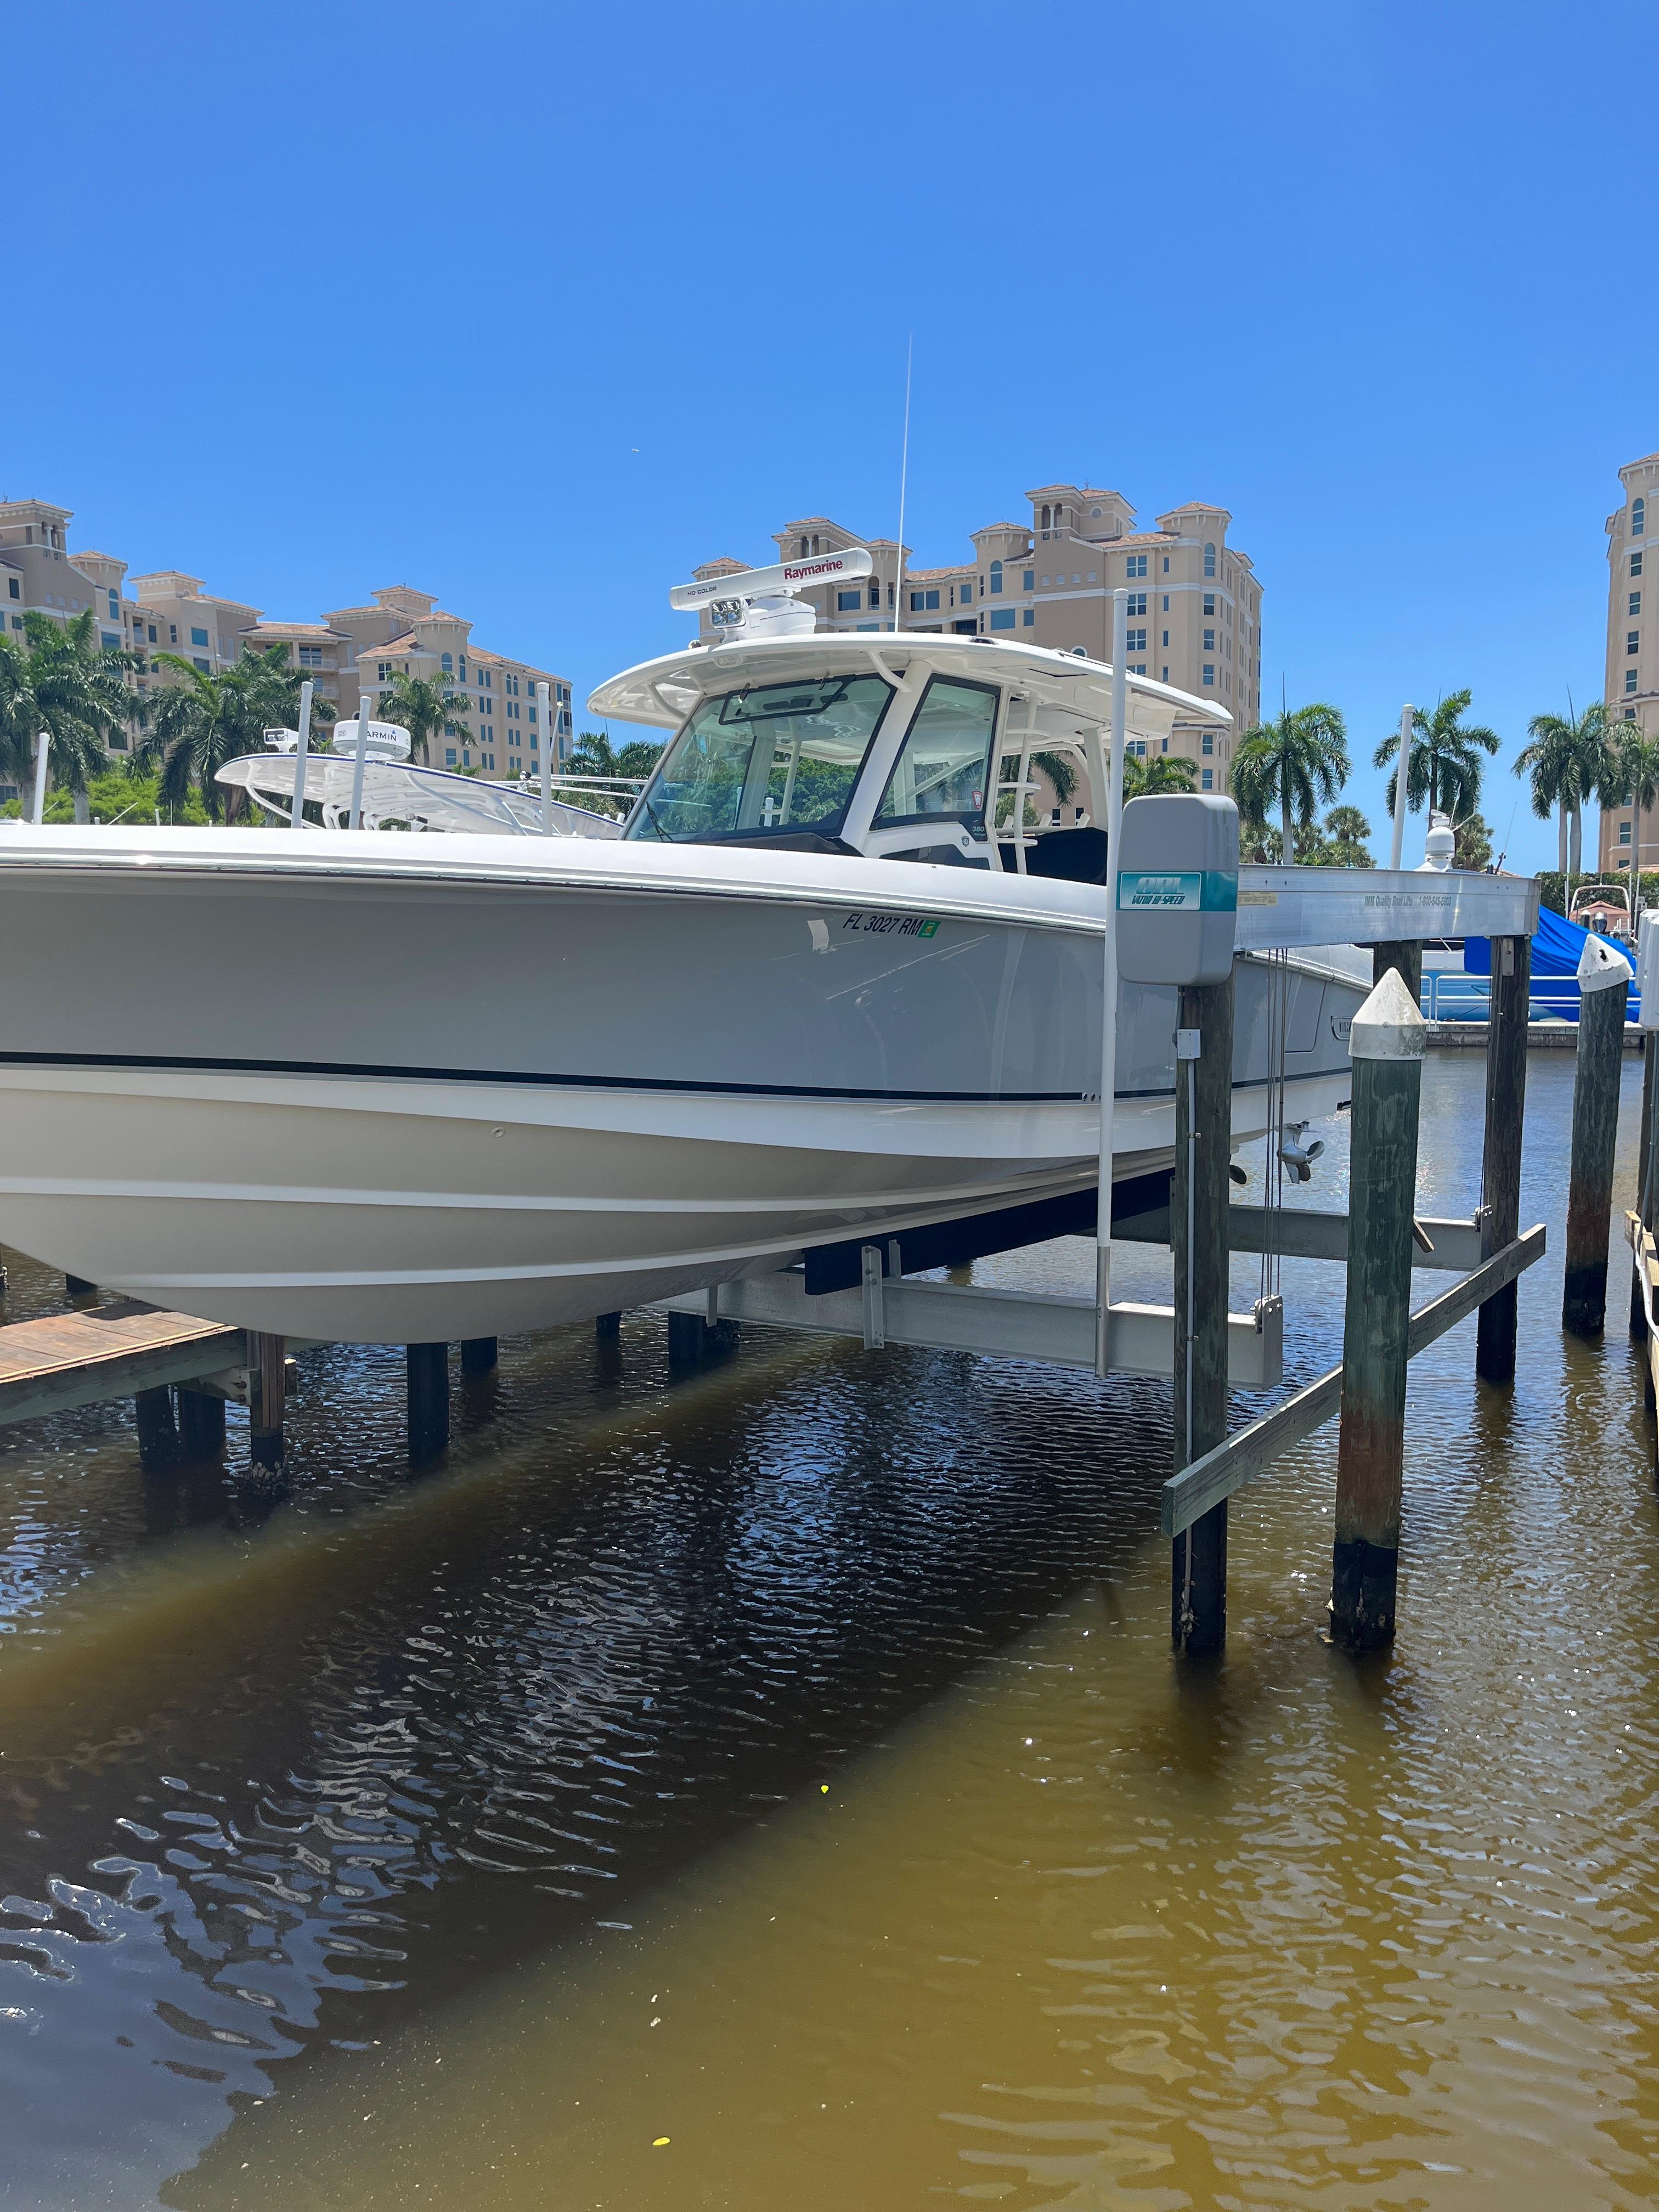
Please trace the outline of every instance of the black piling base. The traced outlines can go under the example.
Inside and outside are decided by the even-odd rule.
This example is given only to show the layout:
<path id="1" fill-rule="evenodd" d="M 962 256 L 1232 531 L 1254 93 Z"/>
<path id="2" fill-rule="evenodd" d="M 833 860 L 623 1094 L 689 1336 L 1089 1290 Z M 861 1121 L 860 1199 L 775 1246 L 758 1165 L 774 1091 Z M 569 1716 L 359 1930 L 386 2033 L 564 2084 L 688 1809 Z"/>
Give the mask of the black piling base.
<path id="1" fill-rule="evenodd" d="M 96 1297 L 99 1287 L 94 1283 L 70 1273 L 65 1273 L 65 1295 L 72 1299 Z"/>
<path id="2" fill-rule="evenodd" d="M 622 1316 L 620 1311 L 599 1314 L 595 1320 L 596 1339 L 600 1341 L 614 1340 L 619 1338 Z"/>
<path id="3" fill-rule="evenodd" d="M 406 1348 L 409 1459 L 412 1464 L 421 1464 L 440 1455 L 448 1445 L 450 1435 L 450 1403 L 447 1346 L 446 1343 L 410 1345 Z"/>
<path id="4" fill-rule="evenodd" d="M 177 1392 L 177 1430 L 180 1458 L 190 1463 L 222 1458 L 226 1444 L 226 1406 L 223 1398 L 181 1386 Z"/>
<path id="5" fill-rule="evenodd" d="M 1224 1498 L 1174 1539 L 1172 1546 L 1171 1621 L 1172 1640 L 1177 1650 L 1194 1656 L 1218 1653 L 1225 1647 L 1228 1504 Z"/>
<path id="6" fill-rule="evenodd" d="M 1564 1272 L 1563 1329 L 1585 1339 L 1599 1338 L 1605 1331 L 1607 1263 L 1603 1260 L 1588 1264 L 1567 1267 Z"/>
<path id="7" fill-rule="evenodd" d="M 172 1390 L 164 1385 L 138 1392 L 134 1403 L 141 1469 L 147 1474 L 167 1472 L 174 1466 L 179 1453 Z"/>
<path id="8" fill-rule="evenodd" d="M 666 1316 L 668 1355 L 671 1371 L 690 1371 L 701 1365 L 703 1356 L 703 1340 L 706 1332 L 706 1323 L 702 1315 L 671 1312 Z"/>
<path id="9" fill-rule="evenodd" d="M 1346 1650 L 1359 1652 L 1383 1648 L 1395 1638 L 1398 1551 L 1373 1545 L 1363 1539 L 1353 1539 L 1334 1544 L 1331 1630 L 1332 1641 Z"/>
<path id="10" fill-rule="evenodd" d="M 460 1346 L 460 1365 L 463 1375 L 477 1376 L 493 1372 L 498 1364 L 498 1339 L 491 1337 L 462 1340 Z"/>

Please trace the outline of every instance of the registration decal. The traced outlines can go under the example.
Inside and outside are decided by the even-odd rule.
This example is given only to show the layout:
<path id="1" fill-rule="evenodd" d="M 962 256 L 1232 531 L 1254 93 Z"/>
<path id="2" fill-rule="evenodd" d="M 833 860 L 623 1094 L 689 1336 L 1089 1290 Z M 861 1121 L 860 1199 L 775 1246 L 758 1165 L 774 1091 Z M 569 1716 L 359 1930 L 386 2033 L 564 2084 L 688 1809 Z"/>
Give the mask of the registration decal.
<path id="1" fill-rule="evenodd" d="M 926 939 L 933 938 L 939 927 L 939 918 L 933 917 L 878 913 L 859 910 L 849 915 L 843 922 L 843 933 L 849 932 L 878 934 L 895 934 Z"/>

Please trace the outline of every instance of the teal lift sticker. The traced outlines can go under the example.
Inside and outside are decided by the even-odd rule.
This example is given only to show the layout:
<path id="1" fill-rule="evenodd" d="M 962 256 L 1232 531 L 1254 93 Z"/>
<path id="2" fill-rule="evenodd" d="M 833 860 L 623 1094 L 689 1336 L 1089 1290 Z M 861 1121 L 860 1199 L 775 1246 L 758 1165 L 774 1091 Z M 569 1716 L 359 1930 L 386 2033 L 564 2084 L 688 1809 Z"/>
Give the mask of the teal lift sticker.
<path id="1" fill-rule="evenodd" d="M 1164 871 L 1126 871 L 1119 878 L 1118 906 L 1119 911 L 1180 910 L 1236 911 L 1237 902 L 1237 878 L 1220 870 Z"/>

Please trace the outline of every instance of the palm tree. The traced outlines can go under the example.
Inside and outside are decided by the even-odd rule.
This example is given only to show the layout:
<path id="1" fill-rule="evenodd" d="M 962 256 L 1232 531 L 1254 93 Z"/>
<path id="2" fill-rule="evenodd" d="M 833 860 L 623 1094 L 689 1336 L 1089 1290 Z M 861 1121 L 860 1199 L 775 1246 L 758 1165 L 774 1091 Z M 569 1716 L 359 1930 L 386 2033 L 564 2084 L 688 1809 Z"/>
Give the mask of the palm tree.
<path id="1" fill-rule="evenodd" d="M 1636 816 L 1634 869 L 1639 878 L 1642 863 L 1642 817 L 1659 802 L 1659 739 L 1650 739 L 1636 722 L 1620 724 L 1614 742 L 1612 763 L 1601 790 L 1605 802 L 1618 806 L 1633 804 Z"/>
<path id="2" fill-rule="evenodd" d="M 633 741 L 617 750 L 611 745 L 608 734 L 585 730 L 580 734 L 563 772 L 573 777 L 644 781 L 653 773 L 664 746 L 644 740 Z M 623 813 L 631 801 L 631 794 L 585 792 L 574 794 L 578 804 L 601 813 Z"/>
<path id="3" fill-rule="evenodd" d="M 1367 842 L 1371 835 L 1370 824 L 1358 806 L 1340 804 L 1327 814 L 1324 828 L 1329 840 L 1328 858 L 1333 866 L 1370 868 L 1375 864 Z"/>
<path id="4" fill-rule="evenodd" d="M 1158 755 L 1144 758 L 1131 755 L 1124 759 L 1123 799 L 1171 793 L 1192 793 L 1197 779 L 1194 762 L 1183 757 Z"/>
<path id="5" fill-rule="evenodd" d="M 1479 803 L 1484 767 L 1479 754 L 1497 755 L 1502 742 L 1495 732 L 1483 726 L 1462 726 L 1460 718 L 1470 703 L 1473 692 L 1466 689 L 1443 697 L 1431 714 L 1419 708 L 1413 709 L 1413 735 L 1407 756 L 1407 806 L 1415 812 L 1426 802 L 1430 811 L 1441 811 L 1455 817 L 1474 813 Z M 1391 814 L 1395 805 L 1399 740 L 1397 733 L 1384 738 L 1375 750 L 1372 764 L 1378 769 L 1396 763 L 1387 787 L 1386 804 Z"/>
<path id="6" fill-rule="evenodd" d="M 21 790 L 31 772 L 35 737 L 40 725 L 28 661 L 23 651 L 13 645 L 9 639 L 0 638 L 0 775 L 16 782 Z"/>
<path id="7" fill-rule="evenodd" d="M 374 710 L 382 719 L 408 729 L 411 740 L 411 759 L 426 761 L 430 743 L 471 710 L 468 695 L 453 689 L 448 681 L 415 677 L 398 670 L 392 677 L 389 689 L 381 693 L 378 708 Z M 471 733 L 463 729 L 460 733 L 464 744 Z"/>
<path id="8" fill-rule="evenodd" d="M 13 708 L 33 714 L 35 730 L 49 732 L 52 781 L 74 793 L 76 819 L 87 819 L 86 787 L 89 779 L 105 773 L 109 766 L 107 736 L 140 714 L 140 702 L 128 684 L 128 674 L 141 665 L 141 657 L 119 648 L 100 646 L 94 614 L 89 607 L 63 623 L 38 610 L 25 613 L 27 704 L 18 699 Z"/>
<path id="9" fill-rule="evenodd" d="M 1596 701 L 1575 718 L 1570 698 L 1568 715 L 1542 714 L 1533 717 L 1528 726 L 1529 741 L 1515 762 L 1515 773 L 1528 775 L 1532 808 L 1538 819 L 1547 820 L 1552 811 L 1559 810 L 1559 841 L 1561 871 L 1569 880 L 1582 871 L 1582 807 L 1587 798 L 1619 789 L 1618 726 L 1611 721 L 1607 702 Z"/>
<path id="10" fill-rule="evenodd" d="M 138 750 L 145 763 L 161 762 L 159 795 L 162 804 L 174 809 L 183 805 L 192 786 L 198 790 L 210 819 L 229 815 L 216 772 L 229 760 L 261 750 L 266 727 L 289 726 L 297 713 L 301 676 L 288 665 L 286 647 L 277 646 L 249 656 L 218 677 L 204 672 L 179 656 L 167 652 L 152 656 L 155 664 L 176 670 L 185 681 L 150 696 L 147 703 L 150 730 Z M 335 718 L 329 703 L 313 700 L 313 718 L 325 726 Z"/>
<path id="11" fill-rule="evenodd" d="M 1293 824 L 1311 824 L 1317 805 L 1329 805 L 1336 798 L 1350 770 L 1346 728 L 1341 713 L 1330 704 L 1315 702 L 1293 711 L 1285 708 L 1274 721 L 1255 727 L 1241 740 L 1234 757 L 1231 783 L 1243 817 L 1250 825 L 1265 823 L 1270 806 L 1279 809 L 1281 851 L 1294 850 Z"/>
<path id="12" fill-rule="evenodd" d="M 1492 834 L 1490 826 L 1478 811 L 1455 823 L 1455 842 L 1453 865 L 1456 869 L 1483 872 L 1491 868 L 1492 859 Z"/>

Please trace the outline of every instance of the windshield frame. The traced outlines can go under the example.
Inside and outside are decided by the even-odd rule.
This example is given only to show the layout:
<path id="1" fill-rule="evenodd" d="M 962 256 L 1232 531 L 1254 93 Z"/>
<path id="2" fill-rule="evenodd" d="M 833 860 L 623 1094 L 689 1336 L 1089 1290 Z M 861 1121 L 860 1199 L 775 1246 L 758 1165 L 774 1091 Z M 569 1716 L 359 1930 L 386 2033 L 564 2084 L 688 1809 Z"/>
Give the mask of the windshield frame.
<path id="1" fill-rule="evenodd" d="M 956 823 L 980 839 L 988 842 L 1001 755 L 1001 742 L 1007 707 L 1005 687 L 995 680 L 985 680 L 936 670 L 929 674 L 889 767 L 870 819 L 871 831 L 890 833 L 896 830 Z M 883 811 L 906 750 L 915 736 L 933 690 L 941 684 L 960 690 L 988 694 L 994 701 L 986 764 L 984 793 L 981 808 L 906 814 L 884 817 Z"/>
<path id="2" fill-rule="evenodd" d="M 839 839 L 900 690 L 891 679 L 872 667 L 743 683 L 700 697 L 665 748 L 621 829 L 622 839 L 638 842 L 652 837 L 667 844 L 763 843 L 776 839 L 816 836 L 833 842 Z M 878 684 L 884 694 L 855 763 L 848 763 L 845 795 L 833 812 L 806 822 L 788 819 L 678 834 L 665 828 L 657 811 L 667 771 L 679 745 L 700 718 L 711 718 L 714 729 L 730 729 L 739 719 L 747 720 L 753 732 L 752 747 L 738 791 L 736 811 L 740 817 L 756 788 L 763 794 L 776 766 L 781 741 L 765 735 L 766 723 L 790 719 L 784 714 L 735 717 L 729 714 L 734 702 L 811 687 L 832 694 L 826 704 L 837 704 L 854 685 Z M 786 782 L 786 797 L 793 790 L 796 768 L 806 754 L 799 744 Z"/>

